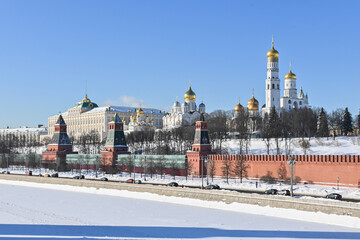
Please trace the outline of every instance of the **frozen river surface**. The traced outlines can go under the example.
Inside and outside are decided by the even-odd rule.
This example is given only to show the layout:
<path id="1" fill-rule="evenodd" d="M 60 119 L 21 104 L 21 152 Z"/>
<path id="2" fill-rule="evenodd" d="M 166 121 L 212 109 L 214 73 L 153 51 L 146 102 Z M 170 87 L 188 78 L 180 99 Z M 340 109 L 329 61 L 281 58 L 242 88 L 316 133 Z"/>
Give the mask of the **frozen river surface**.
<path id="1" fill-rule="evenodd" d="M 98 239 L 273 239 L 360 239 L 360 230 L 358 229 L 272 217 L 219 210 L 131 198 L 84 193 L 0 184 L 0 239 L 75 239 L 79 238 Z"/>

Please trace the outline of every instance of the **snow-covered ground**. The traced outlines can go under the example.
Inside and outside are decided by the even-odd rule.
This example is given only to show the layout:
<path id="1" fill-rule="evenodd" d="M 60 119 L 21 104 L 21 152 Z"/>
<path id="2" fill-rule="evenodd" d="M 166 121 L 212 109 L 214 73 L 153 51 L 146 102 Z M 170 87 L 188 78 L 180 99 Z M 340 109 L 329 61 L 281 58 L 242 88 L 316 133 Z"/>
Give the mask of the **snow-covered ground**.
<path id="1" fill-rule="evenodd" d="M 310 147 L 307 151 L 307 154 L 316 155 L 360 155 L 360 136 L 355 136 L 353 137 L 336 137 L 335 141 L 332 137 L 326 138 L 310 138 Z M 250 139 L 249 154 L 260 155 L 267 154 L 267 149 L 265 143 L 262 139 Z M 239 153 L 239 140 L 229 140 L 224 143 L 224 148 L 228 149 L 229 153 L 234 154 Z M 291 142 L 290 148 L 291 150 L 290 154 L 297 155 L 303 155 L 304 153 L 298 142 L 302 139 L 294 138 Z M 272 139 L 270 147 L 270 154 L 276 154 L 275 142 Z M 280 139 L 280 146 L 281 154 L 285 154 L 285 141 Z"/>
<path id="2" fill-rule="evenodd" d="M 301 194 L 310 194 L 324 197 L 330 193 L 338 193 L 345 197 L 360 199 L 360 189 L 356 188 L 342 187 L 340 182 L 338 190 L 336 186 L 332 186 L 309 184 L 300 184 L 294 185 L 294 193 Z M 227 188 L 249 190 L 259 190 L 264 191 L 273 188 L 280 190 L 290 189 L 290 185 L 282 183 L 271 184 L 260 182 L 254 179 L 243 179 L 243 183 L 240 183 L 239 179 L 230 179 L 228 184 L 225 179 L 219 178 L 215 178 L 213 182 L 211 178 L 208 177 L 209 183 L 217 184 L 222 188 Z M 151 179 L 150 175 L 146 175 L 136 174 L 134 179 L 140 179 L 144 182 L 151 183 L 158 183 L 167 184 L 173 181 L 176 181 L 179 185 L 190 186 L 201 186 L 202 182 L 201 178 L 194 178 L 188 177 L 187 181 L 186 178 L 177 176 L 174 180 L 172 176 L 168 175 L 164 176 L 154 175 Z M 134 178 L 134 173 L 130 176 L 128 173 L 116 174 L 113 175 L 100 172 L 98 174 L 98 179 L 104 176 L 109 179 L 114 180 L 124 181 L 130 178 Z M 95 173 L 91 170 L 88 171 L 82 170 L 81 174 L 85 175 L 85 179 L 96 179 Z M 78 170 L 71 172 L 60 172 L 59 175 L 63 177 L 72 177 L 79 174 Z M 10 168 L 10 173 L 17 173 L 24 174 L 28 169 L 22 168 Z M 50 173 L 54 173 L 54 171 L 46 169 L 42 169 L 41 174 Z M 39 169 L 33 169 L 33 175 L 39 175 Z M 207 185 L 207 179 L 204 177 L 204 185 Z M 0 169 L 0 172 L 4 170 L 7 169 Z"/>
<path id="3" fill-rule="evenodd" d="M 360 239 L 360 219 L 351 217 L 331 215 L 248 205 L 235 203 L 229 204 L 182 198 L 159 196 L 154 194 L 123 191 L 107 189 L 100 189 L 13 181 L 0 180 L 0 239 L 74 239 L 79 238 L 102 239 L 257 239 L 318 239 Z"/>

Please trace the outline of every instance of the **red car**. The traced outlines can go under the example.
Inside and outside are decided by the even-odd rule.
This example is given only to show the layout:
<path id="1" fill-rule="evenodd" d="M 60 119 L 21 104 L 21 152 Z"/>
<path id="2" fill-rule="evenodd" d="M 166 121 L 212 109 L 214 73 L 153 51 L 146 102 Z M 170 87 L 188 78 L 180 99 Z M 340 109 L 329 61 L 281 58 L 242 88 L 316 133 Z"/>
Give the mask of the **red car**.
<path id="1" fill-rule="evenodd" d="M 32 171 L 29 171 L 25 173 L 27 174 L 25 175 L 32 176 Z"/>
<path id="2" fill-rule="evenodd" d="M 134 183 L 134 179 L 129 179 L 125 182 L 130 183 Z"/>

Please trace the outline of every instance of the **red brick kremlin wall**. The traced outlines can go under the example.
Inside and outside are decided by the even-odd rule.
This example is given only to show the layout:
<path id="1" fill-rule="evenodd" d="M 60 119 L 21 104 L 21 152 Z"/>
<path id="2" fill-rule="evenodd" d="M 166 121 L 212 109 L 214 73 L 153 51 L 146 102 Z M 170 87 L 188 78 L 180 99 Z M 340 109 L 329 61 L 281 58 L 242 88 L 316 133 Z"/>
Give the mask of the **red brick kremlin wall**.
<path id="1" fill-rule="evenodd" d="M 222 169 L 225 159 L 228 159 L 231 164 L 232 168 L 237 160 L 241 157 L 246 160 L 246 164 L 250 167 L 247 170 L 247 176 L 251 178 L 259 178 L 266 175 L 269 171 L 274 178 L 290 178 L 291 172 L 290 167 L 287 163 L 287 161 L 290 157 L 294 157 L 297 161 L 294 167 L 294 177 L 299 176 L 302 181 L 311 181 L 315 183 L 329 183 L 336 184 L 338 178 L 341 185 L 343 184 L 356 187 L 360 185 L 360 155 L 291 155 L 293 156 L 282 155 L 208 155 L 209 159 L 214 160 L 216 168 L 215 175 L 218 176 L 223 176 Z M 286 176 L 279 176 L 279 174 L 284 175 Z"/>

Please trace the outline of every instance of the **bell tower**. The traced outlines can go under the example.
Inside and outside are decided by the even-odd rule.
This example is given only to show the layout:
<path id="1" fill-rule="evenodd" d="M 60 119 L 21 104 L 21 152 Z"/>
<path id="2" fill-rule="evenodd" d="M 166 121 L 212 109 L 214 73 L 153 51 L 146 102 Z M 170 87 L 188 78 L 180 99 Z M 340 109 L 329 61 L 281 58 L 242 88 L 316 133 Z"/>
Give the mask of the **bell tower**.
<path id="1" fill-rule="evenodd" d="M 265 109 L 263 109 L 263 115 L 266 113 L 270 113 L 272 107 L 275 107 L 276 110 L 279 114 L 280 110 L 280 88 L 279 69 L 278 65 L 279 57 L 279 53 L 274 47 L 274 38 L 272 38 L 272 47 L 267 53 L 267 69 L 266 90 L 266 102 Z"/>

